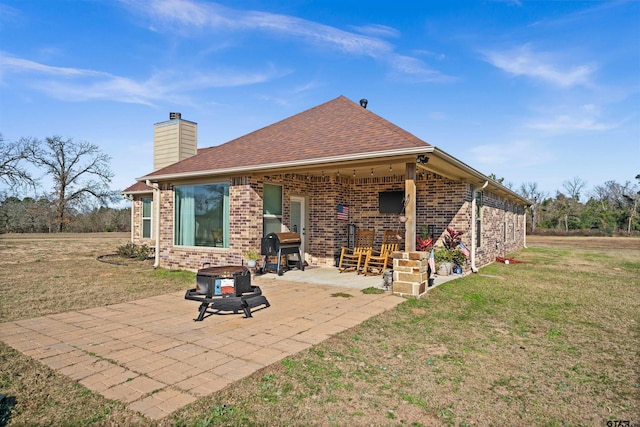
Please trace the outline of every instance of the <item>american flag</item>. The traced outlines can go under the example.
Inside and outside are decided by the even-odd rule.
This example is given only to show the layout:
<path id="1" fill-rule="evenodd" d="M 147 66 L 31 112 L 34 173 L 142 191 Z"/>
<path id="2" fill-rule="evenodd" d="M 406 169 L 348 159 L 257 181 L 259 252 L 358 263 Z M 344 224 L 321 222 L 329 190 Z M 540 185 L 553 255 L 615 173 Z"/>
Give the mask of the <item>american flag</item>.
<path id="1" fill-rule="evenodd" d="M 463 244 L 465 243 L 460 243 L 459 246 L 459 248 L 463 255 L 468 258 L 470 257 L 470 250 Z"/>
<path id="2" fill-rule="evenodd" d="M 431 271 L 430 270 L 430 275 L 433 274 L 435 274 L 436 270 L 435 265 L 435 258 L 434 249 L 432 249 L 429 256 L 428 263 L 429 266 Z"/>
<path id="3" fill-rule="evenodd" d="M 344 221 L 348 221 L 349 209 L 348 205 L 339 204 L 338 207 L 337 212 L 337 219 L 340 220 Z"/>

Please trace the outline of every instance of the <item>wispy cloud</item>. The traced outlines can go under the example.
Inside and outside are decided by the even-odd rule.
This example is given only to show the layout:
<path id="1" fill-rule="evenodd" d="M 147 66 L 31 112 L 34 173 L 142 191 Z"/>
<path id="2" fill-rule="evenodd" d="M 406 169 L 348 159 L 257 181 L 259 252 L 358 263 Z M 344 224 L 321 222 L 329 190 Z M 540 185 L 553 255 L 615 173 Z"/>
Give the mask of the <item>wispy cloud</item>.
<path id="1" fill-rule="evenodd" d="M 603 119 L 602 107 L 594 104 L 590 103 L 582 105 L 576 106 L 547 107 L 546 111 L 542 113 L 540 118 L 530 120 L 524 125 L 530 129 L 540 130 L 548 133 L 559 134 L 564 133 L 588 131 L 606 131 L 614 129 L 624 124 L 629 118 L 613 121 Z"/>
<path id="2" fill-rule="evenodd" d="M 187 36 L 202 35 L 203 31 L 215 32 L 226 31 L 242 32 L 247 31 L 259 31 L 274 35 L 288 37 L 291 41 L 301 42 L 354 55 L 370 57 L 388 64 L 395 72 L 411 76 L 422 81 L 438 81 L 449 80 L 441 72 L 431 69 L 421 60 L 403 55 L 395 52 L 395 46 L 379 37 L 399 37 L 400 33 L 391 27 L 375 24 L 357 27 L 359 34 L 297 17 L 258 11 L 246 11 L 230 8 L 214 3 L 206 3 L 190 0 L 120 0 L 125 6 L 150 20 L 150 26 L 155 29 L 159 28 Z"/>
<path id="3" fill-rule="evenodd" d="M 555 62 L 560 62 L 555 58 L 559 56 L 550 53 L 538 52 L 534 52 L 528 44 L 509 51 L 489 51 L 484 53 L 485 60 L 496 67 L 512 75 L 529 77 L 545 81 L 560 87 L 566 88 L 580 85 L 585 86 L 591 85 L 590 79 L 595 69 L 593 65 L 561 66 Z"/>
<path id="4" fill-rule="evenodd" d="M 529 128 L 541 130 L 556 133 L 562 133 L 576 131 L 607 131 L 619 127 L 624 121 L 613 123 L 609 123 L 598 121 L 592 118 L 588 118 L 568 115 L 560 115 L 547 120 L 542 120 L 528 123 Z"/>
<path id="5" fill-rule="evenodd" d="M 29 60 L 8 56 L 3 53 L 0 53 L 0 64 L 3 72 L 34 72 L 52 76 L 69 77 L 101 76 L 105 77 L 109 74 L 91 70 L 63 67 L 50 66 L 42 64 Z"/>
<path id="6" fill-rule="evenodd" d="M 380 37 L 399 38 L 401 34 L 397 29 L 388 26 L 377 24 L 369 24 L 371 25 L 359 26 L 353 26 L 352 28 L 357 32 L 371 36 L 376 37 Z"/>
<path id="7" fill-rule="evenodd" d="M 233 87 L 256 84 L 280 77 L 288 72 L 269 66 L 257 71 L 240 71 L 232 69 L 204 72 L 184 71 L 186 72 L 170 71 L 157 72 L 147 79 L 137 80 L 99 71 L 75 68 L 51 66 L 26 59 L 14 57 L 0 52 L 0 67 L 3 71 L 3 80 L 10 74 L 20 78 L 27 77 L 26 85 L 41 91 L 54 98 L 69 101 L 107 100 L 148 105 L 153 105 L 160 101 L 173 101 L 188 102 L 189 91 L 220 87 Z"/>
<path id="8" fill-rule="evenodd" d="M 479 165 L 481 169 L 494 170 L 500 167 L 508 167 L 515 164 L 519 167 L 527 167 L 544 164 L 554 157 L 552 154 L 542 148 L 538 142 L 526 140 L 519 140 L 517 141 L 500 144 L 487 144 L 476 146 L 470 150 L 474 163 Z"/>

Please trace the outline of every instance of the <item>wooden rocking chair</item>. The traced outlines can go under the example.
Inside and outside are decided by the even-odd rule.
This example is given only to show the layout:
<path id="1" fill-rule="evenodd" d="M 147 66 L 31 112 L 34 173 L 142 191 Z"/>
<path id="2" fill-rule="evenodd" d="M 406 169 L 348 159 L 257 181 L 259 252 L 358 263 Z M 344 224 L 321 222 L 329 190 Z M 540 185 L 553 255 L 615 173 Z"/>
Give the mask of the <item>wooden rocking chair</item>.
<path id="1" fill-rule="evenodd" d="M 354 244 L 354 248 L 342 247 L 339 264 L 339 270 L 341 273 L 347 271 L 359 271 L 367 256 L 371 251 L 373 246 L 375 235 L 375 230 L 357 230 Z"/>
<path id="2" fill-rule="evenodd" d="M 393 267 L 393 262 L 391 257 L 391 253 L 399 250 L 401 239 L 398 239 L 398 236 L 402 236 L 402 232 L 399 230 L 385 230 L 382 243 L 379 251 L 375 250 L 370 251 L 366 257 L 362 271 L 364 275 L 381 275 L 388 266 Z"/>

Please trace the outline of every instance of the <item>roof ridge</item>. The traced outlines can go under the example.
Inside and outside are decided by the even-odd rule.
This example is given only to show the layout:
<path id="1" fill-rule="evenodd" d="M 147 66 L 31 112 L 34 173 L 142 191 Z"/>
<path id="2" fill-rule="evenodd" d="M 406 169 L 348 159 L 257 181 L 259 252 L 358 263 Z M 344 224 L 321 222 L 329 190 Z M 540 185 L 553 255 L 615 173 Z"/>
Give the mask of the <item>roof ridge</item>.
<path id="1" fill-rule="evenodd" d="M 305 162 L 329 156 L 350 156 L 374 152 L 401 150 L 430 146 L 426 142 L 373 112 L 341 95 L 333 99 L 221 144 L 199 149 L 196 155 L 170 165 L 152 174 L 157 175 L 221 170 L 233 167 L 244 167 L 283 162 Z"/>
<path id="2" fill-rule="evenodd" d="M 388 120 L 364 107 L 359 107 L 366 112 L 371 114 L 373 118 L 381 124 L 385 126 L 390 130 L 401 135 L 410 137 L 426 144 L 431 145 L 425 141 L 410 132 L 409 132 Z M 346 98 L 345 99 L 350 103 L 355 105 L 356 104 Z"/>

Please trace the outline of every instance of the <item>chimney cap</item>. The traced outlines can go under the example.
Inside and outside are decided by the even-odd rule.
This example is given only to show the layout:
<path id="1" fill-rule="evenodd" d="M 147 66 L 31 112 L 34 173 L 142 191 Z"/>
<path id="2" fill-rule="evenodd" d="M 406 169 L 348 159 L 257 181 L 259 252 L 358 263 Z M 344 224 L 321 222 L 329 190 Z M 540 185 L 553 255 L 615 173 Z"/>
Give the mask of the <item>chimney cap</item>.
<path id="1" fill-rule="evenodd" d="M 179 112 L 170 112 L 169 114 L 169 118 L 170 120 L 177 119 L 181 119 L 181 113 Z"/>

